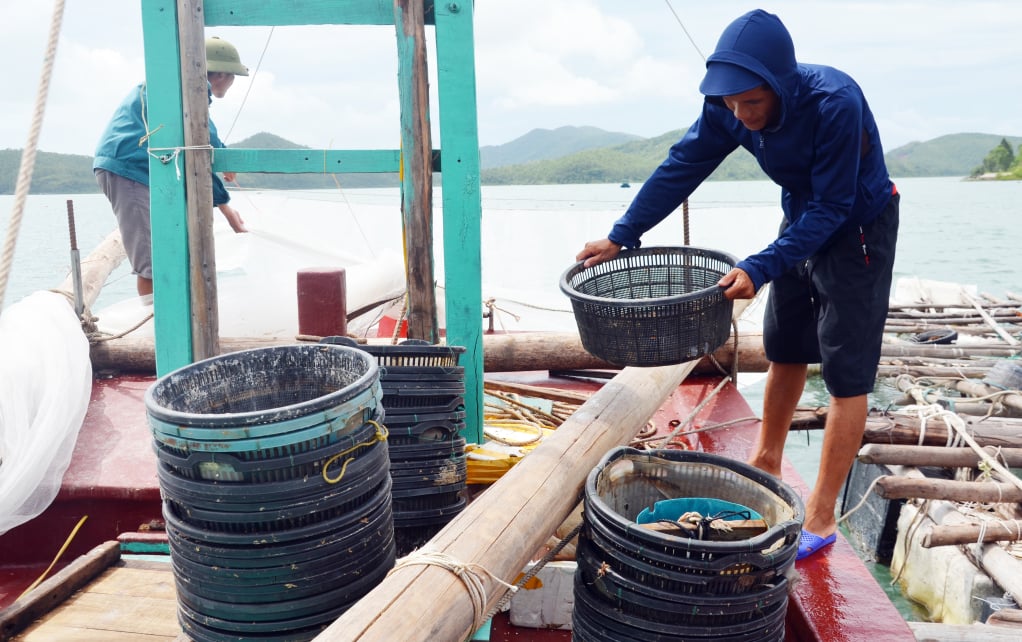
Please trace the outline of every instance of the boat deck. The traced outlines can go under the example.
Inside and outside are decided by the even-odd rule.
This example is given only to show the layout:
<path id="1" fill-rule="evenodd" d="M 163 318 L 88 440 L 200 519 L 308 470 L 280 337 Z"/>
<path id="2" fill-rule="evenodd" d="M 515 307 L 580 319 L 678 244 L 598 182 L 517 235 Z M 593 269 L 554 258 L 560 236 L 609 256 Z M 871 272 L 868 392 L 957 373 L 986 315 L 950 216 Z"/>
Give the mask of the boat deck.
<path id="1" fill-rule="evenodd" d="M 135 543 L 122 549 L 135 551 L 149 529 L 159 524 L 159 491 L 143 400 L 151 377 L 98 380 L 94 382 L 93 400 L 59 496 L 44 515 L 0 537 L 3 565 L 0 581 L 0 607 L 10 605 L 48 564 L 81 517 L 88 516 L 53 572 L 123 533 L 139 532 L 144 535 L 121 538 Z M 177 619 L 171 565 L 125 556 L 120 557 L 85 588 L 14 639 L 23 640 L 184 640 Z M 787 617 L 787 640 L 915 640 L 911 630 L 846 540 L 839 536 L 836 544 L 822 554 L 796 564 L 801 580 L 793 586 Z M 693 428 L 742 419 L 747 421 L 686 437 L 690 448 L 743 460 L 755 437 L 759 423 L 738 390 L 729 383 L 697 414 Z M 659 433 L 668 434 L 720 381 L 714 377 L 689 377 L 651 418 Z M 567 640 L 567 631 L 524 629 L 509 625 L 506 615 L 493 619 L 488 640 Z M 502 377 L 530 384 L 581 390 L 598 386 L 598 380 L 552 379 L 532 374 Z M 784 479 L 804 496 L 809 491 L 789 462 L 785 462 Z M 149 532 L 148 540 L 161 541 L 159 530 Z M 0 624 L 4 624 L 9 609 L 0 612 Z"/>

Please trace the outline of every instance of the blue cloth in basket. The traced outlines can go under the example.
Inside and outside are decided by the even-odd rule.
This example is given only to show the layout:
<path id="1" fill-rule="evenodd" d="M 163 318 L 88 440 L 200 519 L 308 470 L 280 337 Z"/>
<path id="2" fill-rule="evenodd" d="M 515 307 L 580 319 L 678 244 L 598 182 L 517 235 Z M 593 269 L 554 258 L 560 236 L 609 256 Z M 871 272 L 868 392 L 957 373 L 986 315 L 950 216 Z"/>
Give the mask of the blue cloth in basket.
<path id="1" fill-rule="evenodd" d="M 640 524 L 652 523 L 665 520 L 670 521 L 676 521 L 685 513 L 695 511 L 705 518 L 724 513 L 737 513 L 747 511 L 751 520 L 759 520 L 763 517 L 757 512 L 743 505 L 715 498 L 676 498 L 659 501 L 655 503 L 652 511 L 647 508 L 643 509 L 636 518 L 636 522 Z M 745 515 L 737 514 L 733 514 L 724 517 L 724 521 L 746 519 Z"/>

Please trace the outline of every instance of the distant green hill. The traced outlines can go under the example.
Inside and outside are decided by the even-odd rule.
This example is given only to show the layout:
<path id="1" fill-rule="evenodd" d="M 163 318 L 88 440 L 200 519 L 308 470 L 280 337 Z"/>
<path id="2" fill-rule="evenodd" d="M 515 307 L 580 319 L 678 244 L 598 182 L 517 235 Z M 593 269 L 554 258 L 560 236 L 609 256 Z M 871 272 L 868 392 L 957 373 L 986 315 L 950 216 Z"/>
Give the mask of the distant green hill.
<path id="1" fill-rule="evenodd" d="M 101 191 L 92 172 L 92 156 L 60 154 L 45 152 L 38 152 L 35 160 L 30 193 L 37 194 L 62 194 L 93 193 Z M 0 194 L 14 194 L 20 167 L 22 150 L 5 149 L 0 151 Z"/>
<path id="2" fill-rule="evenodd" d="M 1022 138 L 990 134 L 974 133 L 962 133 L 942 136 L 925 142 L 913 142 L 888 152 L 885 156 L 890 174 L 894 177 L 939 176 L 969 176 L 976 167 L 981 165 L 985 156 L 1005 138 L 1015 151 L 1022 142 Z"/>
<path id="3" fill-rule="evenodd" d="M 535 129 L 520 137 L 505 144 L 493 146 L 484 146 L 480 148 L 480 163 L 483 170 L 491 168 L 563 157 L 581 151 L 618 145 L 630 141 L 642 140 L 640 136 L 615 132 L 610 132 L 594 127 L 581 127 L 566 126 L 555 129 Z"/>
<path id="4" fill-rule="evenodd" d="M 638 182 L 645 180 L 654 169 L 663 161 L 671 145 L 681 137 L 683 130 L 677 130 L 649 139 L 643 139 L 603 148 L 579 152 L 564 157 L 484 170 L 481 175 L 483 184 L 534 184 Z M 719 180 L 756 180 L 765 178 L 753 157 L 739 149 L 721 165 L 711 178 Z"/>
<path id="5" fill-rule="evenodd" d="M 648 139 L 586 127 L 567 127 L 554 130 L 537 129 L 504 145 L 482 147 L 490 165 L 480 173 L 483 184 L 533 184 L 642 182 L 663 161 L 671 145 L 683 135 L 681 129 Z M 1022 138 L 980 133 L 964 133 L 943 136 L 924 142 L 914 142 L 889 151 L 885 157 L 892 177 L 953 176 L 967 177 L 1004 138 L 1017 150 Z M 38 152 L 31 190 L 32 194 L 70 194 L 99 192 L 91 170 L 92 157 Z M 325 189 L 392 186 L 398 185 L 397 174 L 344 174 L 332 175 L 244 173 L 238 176 L 239 186 L 252 189 Z M 738 149 L 711 175 L 711 180 L 759 180 L 765 178 L 752 156 Z M 0 150 L 0 194 L 13 194 L 20 162 L 21 150 Z M 232 144 L 233 147 L 261 149 L 309 149 L 271 134 L 261 133 Z M 532 158 L 530 162 L 501 163 Z M 561 150 L 573 148 L 577 151 L 561 154 Z M 604 140 L 615 141 L 608 145 L 599 145 Z"/>
<path id="6" fill-rule="evenodd" d="M 621 181 L 642 182 L 663 161 L 671 145 L 681 137 L 683 130 L 678 130 L 653 138 L 592 150 L 587 150 L 559 158 L 484 170 L 482 176 L 483 184 L 612 183 Z M 888 152 L 885 156 L 891 177 L 956 176 L 968 177 L 1003 137 L 1017 150 L 1022 138 L 988 134 L 966 133 L 942 136 L 927 142 L 914 142 Z M 760 180 L 765 178 L 752 155 L 739 148 L 711 175 L 710 180 Z"/>

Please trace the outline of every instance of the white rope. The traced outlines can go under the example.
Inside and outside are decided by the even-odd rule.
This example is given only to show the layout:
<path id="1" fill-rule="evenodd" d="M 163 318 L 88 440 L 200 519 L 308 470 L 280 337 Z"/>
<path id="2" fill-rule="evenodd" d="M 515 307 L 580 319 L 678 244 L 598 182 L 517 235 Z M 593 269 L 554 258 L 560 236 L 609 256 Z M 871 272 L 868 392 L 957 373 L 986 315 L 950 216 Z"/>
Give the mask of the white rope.
<path id="1" fill-rule="evenodd" d="M 1022 481 L 1007 468 L 986 452 L 968 433 L 964 419 L 955 413 L 951 412 L 936 404 L 925 406 L 907 406 L 906 411 L 917 411 L 922 421 L 924 417 L 934 417 L 941 418 L 947 426 L 949 431 L 956 433 L 954 443 L 959 444 L 964 442 L 977 453 L 981 459 L 989 468 L 998 472 L 1007 481 L 1022 490 Z"/>
<path id="2" fill-rule="evenodd" d="M 56 0 L 44 61 L 43 71 L 37 95 L 27 143 L 23 151 L 16 185 L 14 205 L 0 263 L 0 310 L 2 307 L 13 259 L 16 243 L 33 174 L 38 142 L 54 64 L 64 10 L 64 0 Z"/>
<path id="3" fill-rule="evenodd" d="M 487 575 L 512 593 L 517 591 L 518 587 L 504 581 L 480 565 L 473 563 L 464 563 L 445 553 L 437 551 L 419 550 L 399 559 L 388 574 L 389 575 L 401 568 L 413 565 L 439 566 L 454 573 L 463 583 L 467 588 L 473 609 L 473 633 L 485 623 L 484 617 L 487 598 L 485 586 L 482 575 Z"/>

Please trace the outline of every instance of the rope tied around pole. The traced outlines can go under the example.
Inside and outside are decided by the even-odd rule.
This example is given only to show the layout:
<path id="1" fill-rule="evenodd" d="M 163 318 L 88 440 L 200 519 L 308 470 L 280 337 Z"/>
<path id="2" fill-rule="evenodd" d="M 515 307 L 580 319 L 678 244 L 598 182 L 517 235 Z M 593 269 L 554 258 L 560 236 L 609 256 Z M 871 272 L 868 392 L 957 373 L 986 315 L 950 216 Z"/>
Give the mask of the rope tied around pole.
<path id="1" fill-rule="evenodd" d="M 398 560 L 392 570 L 388 572 L 388 576 L 402 568 L 415 565 L 436 566 L 443 568 L 453 573 L 466 586 L 473 608 L 473 623 L 472 632 L 477 631 L 485 622 L 484 611 L 488 598 L 483 576 L 488 576 L 511 593 L 518 591 L 518 587 L 501 579 L 481 565 L 474 563 L 465 563 L 452 556 L 440 551 L 418 550 Z"/>

